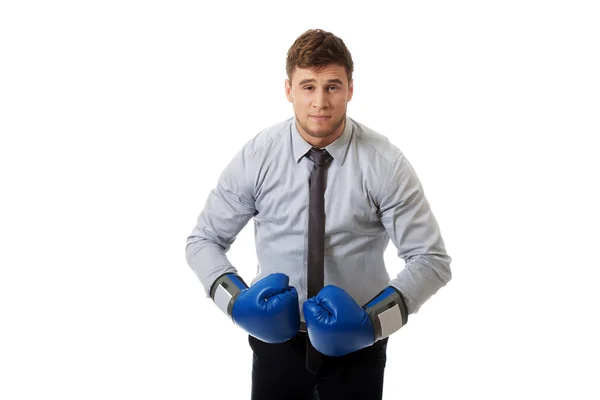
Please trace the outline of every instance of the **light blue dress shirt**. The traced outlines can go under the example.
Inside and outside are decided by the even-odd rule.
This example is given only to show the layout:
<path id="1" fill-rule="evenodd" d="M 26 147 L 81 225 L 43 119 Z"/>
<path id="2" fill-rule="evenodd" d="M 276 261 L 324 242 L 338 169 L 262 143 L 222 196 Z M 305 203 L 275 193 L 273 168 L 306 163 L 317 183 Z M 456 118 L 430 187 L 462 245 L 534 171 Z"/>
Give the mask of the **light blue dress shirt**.
<path id="1" fill-rule="evenodd" d="M 403 153 L 384 136 L 346 116 L 345 128 L 341 136 L 326 148 L 333 158 L 327 170 L 325 198 L 325 285 L 331 284 L 343 288 L 362 306 L 388 285 L 392 285 L 403 294 L 409 314 L 414 312 L 451 279 L 450 261 L 437 222 L 424 195 L 420 181 Z M 294 117 L 260 132 L 245 144 L 222 173 L 215 188 L 211 192 L 193 230 L 187 239 L 186 258 L 189 265 L 201 281 L 208 297 L 211 285 L 222 274 L 237 271 L 225 254 L 248 222 L 253 217 L 258 267 L 253 282 L 272 273 L 283 272 L 290 276 L 290 282 L 298 291 L 301 311 L 307 295 L 307 246 L 309 191 L 308 179 L 313 165 L 306 155 L 311 146 L 298 132 Z M 390 239 L 397 249 L 397 254 L 405 261 L 405 265 L 398 264 L 398 275 L 391 280 L 384 263 L 384 252 Z"/>

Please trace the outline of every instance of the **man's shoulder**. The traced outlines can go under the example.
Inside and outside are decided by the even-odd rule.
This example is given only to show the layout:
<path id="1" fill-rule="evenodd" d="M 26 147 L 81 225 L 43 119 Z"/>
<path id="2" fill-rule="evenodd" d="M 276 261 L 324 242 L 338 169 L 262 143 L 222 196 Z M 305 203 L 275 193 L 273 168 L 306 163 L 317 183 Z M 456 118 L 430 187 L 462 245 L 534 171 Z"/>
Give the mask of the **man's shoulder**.
<path id="1" fill-rule="evenodd" d="M 353 119 L 351 119 L 354 126 L 354 132 L 356 136 L 358 145 L 365 147 L 367 151 L 372 152 L 392 163 L 398 160 L 402 153 L 400 149 L 396 145 L 391 142 L 387 136 Z"/>
<path id="2" fill-rule="evenodd" d="M 278 122 L 262 130 L 256 134 L 244 144 L 244 149 L 252 153 L 264 151 L 269 151 L 271 146 L 281 144 L 282 142 L 281 138 L 289 131 L 293 118 L 291 118 Z"/>

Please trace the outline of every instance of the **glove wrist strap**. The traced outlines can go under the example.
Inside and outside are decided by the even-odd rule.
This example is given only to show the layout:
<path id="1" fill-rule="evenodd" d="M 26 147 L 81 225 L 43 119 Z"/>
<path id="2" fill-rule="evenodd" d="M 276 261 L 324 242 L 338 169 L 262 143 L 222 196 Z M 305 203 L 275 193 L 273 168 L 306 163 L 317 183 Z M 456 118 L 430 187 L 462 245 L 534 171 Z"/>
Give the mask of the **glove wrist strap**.
<path id="1" fill-rule="evenodd" d="M 374 327 L 375 341 L 382 340 L 398 330 L 407 323 L 408 313 L 403 297 L 398 290 L 390 286 L 388 286 L 363 307 L 369 316 Z"/>
<path id="2" fill-rule="evenodd" d="M 232 273 L 226 273 L 228 274 L 221 275 L 213 284 L 211 288 L 210 295 L 214 302 L 218 307 L 220 309 L 231 318 L 233 306 L 234 302 L 242 291 L 248 287 L 239 275 Z"/>

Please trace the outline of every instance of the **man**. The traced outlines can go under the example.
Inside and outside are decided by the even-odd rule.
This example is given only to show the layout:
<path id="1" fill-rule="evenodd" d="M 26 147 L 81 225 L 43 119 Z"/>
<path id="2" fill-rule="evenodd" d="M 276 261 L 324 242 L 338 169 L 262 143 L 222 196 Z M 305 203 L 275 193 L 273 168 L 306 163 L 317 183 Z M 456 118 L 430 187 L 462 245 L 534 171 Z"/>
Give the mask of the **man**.
<path id="1" fill-rule="evenodd" d="M 406 157 L 384 136 L 346 116 L 347 104 L 353 97 L 353 60 L 343 41 L 331 33 L 320 30 L 308 30 L 297 39 L 288 51 L 285 90 L 288 101 L 292 103 L 295 117 L 266 129 L 247 142 L 222 173 L 187 241 L 186 254 L 188 263 L 200 279 L 209 297 L 239 326 L 247 331 L 253 352 L 252 399 L 381 399 L 388 337 L 407 323 L 408 317 L 451 279 L 450 261 L 436 221 L 425 198 L 422 186 Z M 239 276 L 225 254 L 249 219 L 254 218 L 256 247 L 259 264 L 257 275 L 249 287 Z M 383 255 L 390 238 L 407 264 L 391 281 L 384 263 Z"/>

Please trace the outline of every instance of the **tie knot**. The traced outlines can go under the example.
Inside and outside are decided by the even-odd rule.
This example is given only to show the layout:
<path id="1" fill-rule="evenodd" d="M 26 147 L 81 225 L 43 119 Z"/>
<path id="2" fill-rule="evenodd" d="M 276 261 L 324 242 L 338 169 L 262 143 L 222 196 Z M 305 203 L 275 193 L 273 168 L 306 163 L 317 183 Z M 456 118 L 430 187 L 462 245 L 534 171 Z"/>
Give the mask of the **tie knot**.
<path id="1" fill-rule="evenodd" d="M 327 162 L 331 157 L 331 155 L 325 150 L 318 149 L 313 147 L 310 151 L 310 158 L 312 159 L 313 163 L 319 166 L 325 166 Z"/>

